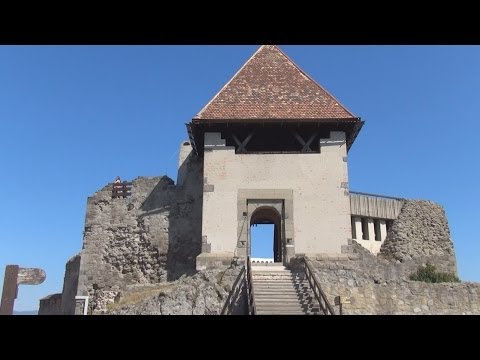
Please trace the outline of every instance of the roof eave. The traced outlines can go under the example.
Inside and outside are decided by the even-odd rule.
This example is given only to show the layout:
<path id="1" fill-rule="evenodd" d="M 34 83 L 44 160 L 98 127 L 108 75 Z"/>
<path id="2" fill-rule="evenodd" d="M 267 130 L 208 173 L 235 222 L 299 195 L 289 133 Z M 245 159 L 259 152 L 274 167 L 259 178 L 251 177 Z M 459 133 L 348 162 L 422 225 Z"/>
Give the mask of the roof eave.
<path id="1" fill-rule="evenodd" d="M 228 118 L 230 119 L 222 118 L 193 118 L 192 121 L 193 124 L 209 124 L 216 123 L 214 124 L 227 123 L 290 123 L 296 123 L 301 122 L 316 123 L 314 122 L 323 123 L 353 122 L 361 122 L 361 119 L 358 117 L 349 117 L 347 118 Z"/>

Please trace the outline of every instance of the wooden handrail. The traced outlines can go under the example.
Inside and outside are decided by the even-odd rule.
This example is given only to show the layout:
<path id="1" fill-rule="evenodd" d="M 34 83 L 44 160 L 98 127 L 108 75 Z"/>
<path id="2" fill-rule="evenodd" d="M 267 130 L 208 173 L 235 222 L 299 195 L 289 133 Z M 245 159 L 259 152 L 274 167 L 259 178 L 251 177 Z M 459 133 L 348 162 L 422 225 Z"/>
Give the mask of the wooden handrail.
<path id="1" fill-rule="evenodd" d="M 317 277 L 312 268 L 309 258 L 305 256 L 303 258 L 303 268 L 306 276 L 318 302 L 320 306 L 321 311 L 326 315 L 335 315 L 335 311 L 329 302 L 326 295 L 321 288 L 320 283 Z"/>
<path id="2" fill-rule="evenodd" d="M 252 277 L 251 262 L 250 256 L 248 256 L 247 259 L 246 267 L 247 271 L 247 277 L 246 275 L 247 284 L 248 308 L 248 314 L 250 315 L 254 315 L 256 314 L 256 310 L 254 293 Z"/>

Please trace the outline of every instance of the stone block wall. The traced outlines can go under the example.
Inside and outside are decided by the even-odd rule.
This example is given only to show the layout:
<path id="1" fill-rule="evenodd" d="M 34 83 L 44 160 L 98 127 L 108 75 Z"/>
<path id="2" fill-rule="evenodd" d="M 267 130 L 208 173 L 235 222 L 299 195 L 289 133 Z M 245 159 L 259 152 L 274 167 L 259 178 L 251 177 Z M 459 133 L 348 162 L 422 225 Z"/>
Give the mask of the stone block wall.
<path id="1" fill-rule="evenodd" d="M 132 181 L 131 197 L 123 198 L 112 198 L 112 188 L 108 185 L 88 199 L 83 246 L 81 257 L 77 295 L 90 295 L 90 313 L 104 313 L 108 304 L 114 302 L 131 287 L 140 284 L 154 284 L 172 280 L 184 274 L 192 274 L 195 270 L 195 257 L 200 253 L 201 239 L 202 168 L 198 162 L 189 158 L 183 164 L 185 172 L 189 175 L 182 186 L 176 186 L 169 177 L 140 177 Z"/>
<path id="2" fill-rule="evenodd" d="M 480 283 L 427 283 L 408 280 L 409 276 L 425 263 L 426 257 L 422 256 L 408 259 L 396 260 L 389 257 L 375 256 L 351 239 L 350 244 L 345 250 L 346 256 L 338 256 L 334 259 L 324 254 L 311 258 L 317 277 L 329 301 L 333 305 L 336 296 L 348 297 L 351 303 L 343 305 L 343 314 L 374 314 L 378 315 L 407 314 L 480 314 Z M 295 261 L 293 265 L 295 270 L 302 273 Z M 339 306 L 334 309 L 339 313 Z"/>
<path id="3" fill-rule="evenodd" d="M 350 288 L 351 298 L 351 304 L 344 305 L 343 309 L 345 314 L 365 314 L 402 315 L 411 315 L 415 314 L 426 315 L 480 315 L 480 283 L 428 283 L 408 281 L 403 282 L 391 282 L 383 285 L 369 284 L 364 287 L 354 288 Z"/>
<path id="4" fill-rule="evenodd" d="M 349 260 L 341 262 L 314 261 L 315 271 L 323 289 L 332 305 L 336 296 L 348 297 L 351 303 L 343 305 L 343 314 L 382 315 L 405 314 L 480 314 L 480 283 L 428 283 L 413 281 L 402 278 L 402 274 L 409 274 L 408 267 L 401 264 L 392 264 L 390 269 L 387 264 L 381 264 L 377 267 L 369 270 L 368 263 L 361 260 Z M 334 310 L 338 313 L 339 309 L 337 305 Z"/>
<path id="5" fill-rule="evenodd" d="M 168 275 L 168 280 L 174 280 L 184 274 L 191 275 L 195 273 L 196 257 L 201 253 L 202 239 L 202 213 L 203 191 L 203 160 L 194 156 L 190 146 L 188 145 L 189 153 L 182 162 L 178 170 L 179 174 L 184 174 L 184 177 L 175 188 L 176 189 L 174 202 L 171 206 L 169 220 L 169 248 L 167 261 L 169 270 Z"/>
<path id="6" fill-rule="evenodd" d="M 74 256 L 67 262 L 66 267 L 62 294 L 61 305 L 61 313 L 65 315 L 73 315 L 75 312 L 75 296 L 77 295 L 78 283 L 80 267 L 80 253 Z"/>
<path id="7" fill-rule="evenodd" d="M 62 296 L 61 292 L 56 294 L 52 294 L 45 297 L 41 299 L 40 300 L 38 315 L 58 315 L 62 314 Z"/>
<path id="8" fill-rule="evenodd" d="M 447 220 L 443 207 L 430 201 L 410 200 L 406 200 L 397 219 L 393 221 L 392 225 L 387 233 L 387 237 L 380 250 L 380 256 L 402 262 L 413 260 L 424 263 L 428 261 L 436 266 L 439 271 L 457 273 L 455 254 Z"/>

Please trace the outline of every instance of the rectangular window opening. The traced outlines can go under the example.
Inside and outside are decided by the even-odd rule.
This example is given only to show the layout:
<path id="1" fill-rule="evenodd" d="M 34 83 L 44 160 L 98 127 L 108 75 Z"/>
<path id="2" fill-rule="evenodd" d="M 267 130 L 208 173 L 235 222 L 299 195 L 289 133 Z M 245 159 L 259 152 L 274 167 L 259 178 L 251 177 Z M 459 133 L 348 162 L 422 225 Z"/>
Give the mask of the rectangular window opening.
<path id="1" fill-rule="evenodd" d="M 364 217 L 361 218 L 362 230 L 362 239 L 365 240 L 369 240 L 368 222 L 368 219 Z"/>

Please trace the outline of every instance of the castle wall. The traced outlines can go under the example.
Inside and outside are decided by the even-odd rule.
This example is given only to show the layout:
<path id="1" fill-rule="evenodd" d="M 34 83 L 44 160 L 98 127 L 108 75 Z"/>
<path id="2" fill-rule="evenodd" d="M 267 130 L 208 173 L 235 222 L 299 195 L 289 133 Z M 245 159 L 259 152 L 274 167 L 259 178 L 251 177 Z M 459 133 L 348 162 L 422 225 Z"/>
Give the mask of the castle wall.
<path id="1" fill-rule="evenodd" d="M 235 154 L 235 150 L 219 142 L 210 145 L 213 134 L 205 134 L 203 211 L 202 234 L 212 253 L 233 253 L 237 245 L 237 229 L 243 215 L 238 213 L 237 202 L 239 190 L 272 190 L 278 189 L 293 191 L 293 212 L 285 215 L 293 219 L 293 240 L 296 253 L 340 253 L 342 245 L 346 245 L 351 234 L 350 221 L 350 200 L 348 194 L 348 178 L 346 156 L 345 134 L 341 132 L 331 132 L 331 139 L 320 139 L 321 152 L 313 154 Z M 272 197 L 276 198 L 273 190 Z"/>
<path id="2" fill-rule="evenodd" d="M 394 315 L 411 315 L 415 314 L 424 315 L 460 315 L 464 314 L 469 315 L 480 315 L 480 283 L 428 283 L 408 281 L 406 282 L 400 282 L 390 283 L 386 286 L 371 284 L 361 287 L 348 289 L 352 296 L 351 304 L 344 305 L 343 309 L 345 314 L 359 314 L 366 315 L 371 314 Z"/>
<path id="3" fill-rule="evenodd" d="M 200 159 L 192 157 L 190 144 L 183 144 L 180 153 L 179 173 L 182 182 L 177 187 L 169 177 L 140 177 L 132 181 L 131 197 L 123 198 L 113 198 L 111 185 L 105 187 L 88 198 L 83 245 L 81 255 L 77 295 L 89 295 L 91 308 L 96 312 L 104 312 L 108 304 L 118 300 L 122 296 L 137 286 L 164 282 L 175 279 L 184 274 L 191 274 L 195 272 L 195 260 L 201 249 L 202 187 L 203 167 Z"/>
<path id="4" fill-rule="evenodd" d="M 169 242 L 168 263 L 170 271 L 169 280 L 173 280 L 184 274 L 192 275 L 195 271 L 195 265 L 196 257 L 201 253 L 201 241 L 203 185 L 203 159 L 194 156 L 192 149 L 189 143 L 186 142 L 181 145 L 179 157 L 179 167 L 178 171 L 175 202 L 170 209 L 170 222 L 168 230 L 169 236 Z"/>
<path id="5" fill-rule="evenodd" d="M 107 291 L 111 298 L 103 302 L 113 301 L 119 290 L 130 284 L 166 281 L 166 260 L 168 249 L 168 230 L 170 205 L 175 195 L 173 183 L 168 177 L 156 177 L 152 178 L 138 178 L 133 181 L 132 196 L 125 198 L 112 198 L 112 186 L 107 186 L 87 199 L 87 208 L 78 287 L 78 295 L 91 295 L 91 307 L 96 308 L 95 298 L 100 297 L 104 298 Z"/>
<path id="6" fill-rule="evenodd" d="M 75 296 L 77 295 L 79 275 L 80 269 L 80 255 L 78 254 L 73 257 L 67 262 L 66 267 L 61 302 L 61 313 L 65 315 L 73 315 L 75 312 Z"/>
<path id="7" fill-rule="evenodd" d="M 398 217 L 392 224 L 385 241 L 381 248 L 380 253 L 382 256 L 402 262 L 413 259 L 428 261 L 433 264 L 441 271 L 457 273 L 456 262 L 453 245 L 446 216 L 443 207 L 430 201 L 410 200 L 405 200 L 404 204 Z"/>
<path id="8" fill-rule="evenodd" d="M 329 260 L 313 261 L 315 271 L 323 289 L 332 305 L 336 296 L 340 296 L 348 298 L 350 302 L 343 305 L 343 314 L 381 315 L 404 314 L 480 314 L 480 283 L 428 283 L 408 280 L 408 276 L 418 269 L 419 262 L 407 260 L 403 263 L 391 263 L 366 255 L 364 259 L 356 260 L 333 261 Z M 339 313 L 339 307 L 335 305 L 335 311 Z"/>
<path id="9" fill-rule="evenodd" d="M 61 315 L 62 313 L 62 294 L 58 293 L 56 294 L 52 294 L 40 299 L 38 315 Z"/>

